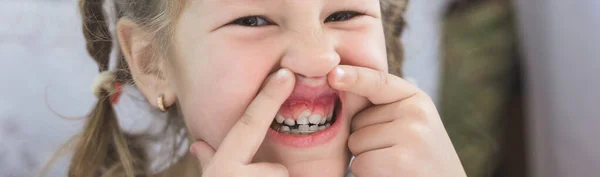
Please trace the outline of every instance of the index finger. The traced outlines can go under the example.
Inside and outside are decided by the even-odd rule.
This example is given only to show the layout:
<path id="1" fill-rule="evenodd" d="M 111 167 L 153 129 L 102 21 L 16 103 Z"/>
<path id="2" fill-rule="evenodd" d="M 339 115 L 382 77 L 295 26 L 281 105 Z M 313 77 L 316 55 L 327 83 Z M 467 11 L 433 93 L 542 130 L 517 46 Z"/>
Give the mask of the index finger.
<path id="1" fill-rule="evenodd" d="M 328 80 L 332 88 L 342 91 L 350 92 L 365 97 L 374 104 L 386 104 L 409 98 L 419 93 L 419 89 L 403 79 L 394 75 L 384 72 L 368 68 L 343 65 L 339 65 L 334 71 L 328 74 Z"/>
<path id="2" fill-rule="evenodd" d="M 295 83 L 293 75 L 288 69 L 281 69 L 274 75 L 268 79 L 265 85 L 248 107 L 243 115 L 232 128 L 223 141 L 219 149 L 214 156 L 215 159 L 223 160 L 227 160 L 231 162 L 240 162 L 244 164 L 250 163 L 254 155 L 262 143 L 271 124 L 280 107 L 292 92 Z"/>

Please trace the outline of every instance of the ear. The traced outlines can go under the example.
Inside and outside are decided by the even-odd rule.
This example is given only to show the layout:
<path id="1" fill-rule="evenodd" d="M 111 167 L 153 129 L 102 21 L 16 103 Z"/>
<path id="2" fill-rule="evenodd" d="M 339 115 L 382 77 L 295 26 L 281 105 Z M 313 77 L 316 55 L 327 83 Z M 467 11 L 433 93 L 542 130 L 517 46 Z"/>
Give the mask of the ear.
<path id="1" fill-rule="evenodd" d="M 152 39 L 153 34 L 149 33 L 133 21 L 127 18 L 120 18 L 116 25 L 118 38 L 121 50 L 128 65 L 134 82 L 137 87 L 144 95 L 151 105 L 158 107 L 157 98 L 163 94 L 163 103 L 165 107 L 169 107 L 176 102 L 176 95 L 165 76 L 167 67 L 165 58 L 161 57 L 163 55 L 155 55 L 156 51 L 154 50 L 158 48 Z"/>

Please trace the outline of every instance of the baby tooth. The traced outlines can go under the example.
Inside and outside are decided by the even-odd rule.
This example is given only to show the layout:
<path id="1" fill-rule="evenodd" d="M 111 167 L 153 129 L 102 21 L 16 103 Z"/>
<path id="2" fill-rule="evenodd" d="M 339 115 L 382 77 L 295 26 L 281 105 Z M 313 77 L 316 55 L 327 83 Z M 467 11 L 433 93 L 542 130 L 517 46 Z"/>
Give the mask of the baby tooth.
<path id="1" fill-rule="evenodd" d="M 286 126 L 282 126 L 281 129 L 282 132 L 289 132 L 290 131 L 290 127 Z"/>
<path id="2" fill-rule="evenodd" d="M 324 126 L 319 126 L 318 129 L 320 131 L 326 129 L 326 127 Z"/>
<path id="3" fill-rule="evenodd" d="M 307 125 L 301 125 L 298 127 L 299 131 L 304 132 L 309 130 L 309 126 Z"/>
<path id="4" fill-rule="evenodd" d="M 331 120 L 333 116 L 333 111 L 334 110 L 330 111 L 327 117 L 327 121 Z"/>
<path id="5" fill-rule="evenodd" d="M 312 115 L 308 118 L 310 123 L 314 124 L 318 124 L 320 123 L 322 118 L 321 115 L 315 114 Z"/>
<path id="6" fill-rule="evenodd" d="M 296 129 L 292 129 L 291 132 L 293 134 L 300 134 L 300 130 Z"/>
<path id="7" fill-rule="evenodd" d="M 307 117 L 300 117 L 296 120 L 297 124 L 304 125 L 309 123 L 309 121 Z"/>
<path id="8" fill-rule="evenodd" d="M 320 124 L 324 124 L 326 121 L 325 117 L 324 119 L 323 117 L 319 123 Z"/>
<path id="9" fill-rule="evenodd" d="M 281 124 L 282 123 L 285 121 L 285 118 L 282 116 L 278 114 L 277 114 L 275 118 L 277 122 Z"/>
<path id="10" fill-rule="evenodd" d="M 329 127 L 330 127 L 330 123 L 327 123 L 325 126 L 326 128 Z"/>
<path id="11" fill-rule="evenodd" d="M 318 126 L 317 125 L 313 125 L 309 127 L 309 131 L 313 131 L 313 132 L 318 130 Z"/>
<path id="12" fill-rule="evenodd" d="M 295 121 L 291 119 L 286 118 L 284 121 L 286 125 L 293 126 L 295 125 Z"/>

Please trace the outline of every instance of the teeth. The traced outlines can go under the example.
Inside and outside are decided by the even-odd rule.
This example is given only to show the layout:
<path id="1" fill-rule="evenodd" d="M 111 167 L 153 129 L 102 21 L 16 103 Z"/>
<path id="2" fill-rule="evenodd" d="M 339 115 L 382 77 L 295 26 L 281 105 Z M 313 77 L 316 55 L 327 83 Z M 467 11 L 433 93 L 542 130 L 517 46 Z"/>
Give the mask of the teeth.
<path id="1" fill-rule="evenodd" d="M 284 122 L 285 124 L 290 126 L 294 126 L 295 125 L 295 121 L 291 119 L 287 118 L 284 120 Z"/>
<path id="2" fill-rule="evenodd" d="M 297 124 L 301 125 L 305 125 L 309 123 L 308 118 L 306 117 L 301 117 L 296 120 Z"/>
<path id="3" fill-rule="evenodd" d="M 297 120 L 296 120 L 298 124 L 307 124 L 309 123 L 308 118 L 311 114 L 311 111 L 309 110 L 304 110 L 297 118 Z"/>
<path id="4" fill-rule="evenodd" d="M 320 124 L 324 124 L 327 120 L 324 118 L 323 117 L 319 123 Z"/>
<path id="5" fill-rule="evenodd" d="M 324 126 L 319 126 L 318 129 L 320 131 L 326 129 L 326 127 Z"/>
<path id="6" fill-rule="evenodd" d="M 309 125 L 299 125 L 298 129 L 302 132 L 308 131 L 309 129 Z"/>
<path id="7" fill-rule="evenodd" d="M 311 115 L 308 119 L 311 124 L 318 124 L 320 123 L 322 119 L 321 115 L 316 114 L 312 114 L 314 115 Z"/>
<path id="8" fill-rule="evenodd" d="M 311 134 L 320 131 L 324 130 L 331 126 L 334 110 L 330 110 L 326 115 L 317 114 L 311 115 L 312 114 L 311 110 L 307 109 L 298 114 L 295 120 L 291 118 L 286 118 L 279 114 L 276 115 L 275 120 L 278 124 L 284 124 L 277 130 L 282 133 L 300 135 L 299 134 L 305 135 L 303 134 Z"/>
<path id="9" fill-rule="evenodd" d="M 282 126 L 281 129 L 282 132 L 290 132 L 290 127 L 286 126 Z"/>
<path id="10" fill-rule="evenodd" d="M 277 122 L 281 124 L 282 123 L 285 121 L 285 118 L 282 116 L 278 114 L 277 114 L 275 118 Z"/>

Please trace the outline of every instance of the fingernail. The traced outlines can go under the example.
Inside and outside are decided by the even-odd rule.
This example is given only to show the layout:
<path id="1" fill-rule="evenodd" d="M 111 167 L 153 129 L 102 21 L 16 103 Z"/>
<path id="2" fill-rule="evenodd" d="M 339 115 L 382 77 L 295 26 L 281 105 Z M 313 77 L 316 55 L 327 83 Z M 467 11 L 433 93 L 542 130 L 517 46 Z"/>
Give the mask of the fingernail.
<path id="1" fill-rule="evenodd" d="M 341 82 L 343 79 L 345 75 L 345 71 L 340 67 L 336 67 L 335 72 L 335 79 L 336 83 L 341 83 Z"/>
<path id="2" fill-rule="evenodd" d="M 284 68 L 281 69 L 276 73 L 275 78 L 277 81 L 285 81 L 286 78 L 287 80 L 289 73 L 290 75 L 290 71 Z"/>

